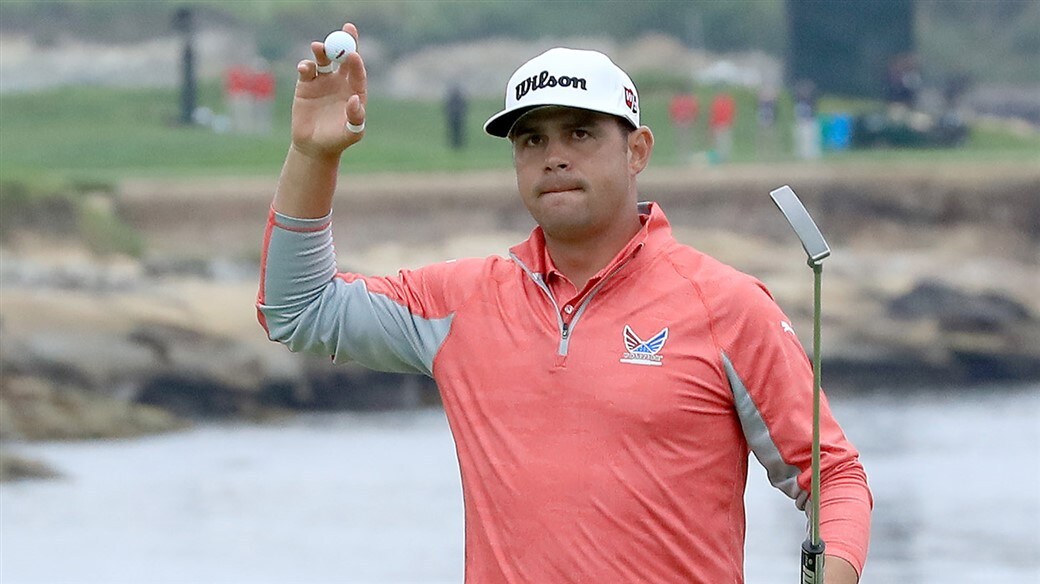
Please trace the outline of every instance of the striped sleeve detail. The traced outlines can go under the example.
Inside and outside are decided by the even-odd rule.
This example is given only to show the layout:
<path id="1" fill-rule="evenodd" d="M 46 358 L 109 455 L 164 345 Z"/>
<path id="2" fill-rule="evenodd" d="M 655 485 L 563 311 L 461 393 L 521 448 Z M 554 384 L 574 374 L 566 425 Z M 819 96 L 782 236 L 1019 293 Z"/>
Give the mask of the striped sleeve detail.
<path id="1" fill-rule="evenodd" d="M 271 221 L 274 226 L 289 231 L 301 233 L 307 233 L 323 231 L 331 226 L 331 214 L 321 218 L 311 219 L 302 219 L 283 215 L 271 209 Z"/>

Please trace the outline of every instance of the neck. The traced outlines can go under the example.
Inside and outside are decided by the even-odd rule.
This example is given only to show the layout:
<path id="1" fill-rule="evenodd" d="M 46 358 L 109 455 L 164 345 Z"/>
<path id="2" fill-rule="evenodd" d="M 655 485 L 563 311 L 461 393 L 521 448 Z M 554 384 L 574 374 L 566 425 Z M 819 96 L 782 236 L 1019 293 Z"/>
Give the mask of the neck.
<path id="1" fill-rule="evenodd" d="M 554 238 L 545 233 L 546 246 L 555 266 L 579 291 L 583 289 L 589 280 L 610 263 L 640 229 L 642 225 L 638 215 L 634 215 L 631 221 L 627 221 L 616 228 L 595 237 L 589 237 L 571 240 Z"/>

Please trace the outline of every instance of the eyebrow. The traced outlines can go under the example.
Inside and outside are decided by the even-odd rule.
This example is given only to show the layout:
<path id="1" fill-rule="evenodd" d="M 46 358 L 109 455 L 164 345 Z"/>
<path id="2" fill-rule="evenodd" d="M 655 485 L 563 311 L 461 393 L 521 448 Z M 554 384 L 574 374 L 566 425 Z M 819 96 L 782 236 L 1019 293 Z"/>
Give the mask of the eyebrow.
<path id="1" fill-rule="evenodd" d="M 594 112 L 578 110 L 567 114 L 568 118 L 562 122 L 562 126 L 566 129 L 570 130 L 581 127 L 597 126 L 601 115 Z M 509 135 L 514 138 L 525 134 L 529 134 L 535 132 L 534 124 L 522 119 L 517 121 L 513 128 L 510 131 Z"/>
<path id="2" fill-rule="evenodd" d="M 531 132 L 532 130 L 529 124 L 522 124 L 518 122 L 509 130 L 508 137 L 514 139 L 519 136 Z"/>

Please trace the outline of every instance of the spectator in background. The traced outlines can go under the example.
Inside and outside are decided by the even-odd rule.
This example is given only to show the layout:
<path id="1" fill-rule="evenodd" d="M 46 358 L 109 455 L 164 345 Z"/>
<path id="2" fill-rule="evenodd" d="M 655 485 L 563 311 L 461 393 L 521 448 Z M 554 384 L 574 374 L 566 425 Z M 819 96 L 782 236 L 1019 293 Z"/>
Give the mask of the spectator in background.
<path id="1" fill-rule="evenodd" d="M 821 139 L 819 126 L 816 116 L 816 92 L 815 85 L 811 80 L 803 79 L 796 83 L 794 89 L 794 108 L 795 128 L 794 135 L 796 156 L 801 159 L 806 160 L 818 159 L 821 155 Z"/>
<path id="2" fill-rule="evenodd" d="M 250 133 L 253 128 L 252 119 L 253 99 L 251 83 L 252 72 L 248 67 L 241 65 L 235 65 L 227 70 L 225 80 L 225 97 L 230 119 L 230 128 L 233 133 Z"/>
<path id="3" fill-rule="evenodd" d="M 778 92 L 775 86 L 765 83 L 760 89 L 758 96 L 756 146 L 757 153 L 759 158 L 766 159 L 772 158 L 776 153 L 777 134 L 776 127 L 778 104 Z"/>
<path id="4" fill-rule="evenodd" d="M 449 89 L 445 102 L 445 113 L 447 126 L 449 145 L 452 150 L 462 150 L 465 146 L 465 122 L 467 107 L 467 100 L 460 85 L 455 82 Z"/>
<path id="5" fill-rule="evenodd" d="M 699 114 L 699 103 L 696 96 L 688 91 L 677 93 L 671 100 L 669 107 L 669 115 L 676 133 L 677 158 L 683 162 L 689 161 L 692 154 L 692 136 L 693 126 Z"/>
<path id="6" fill-rule="evenodd" d="M 887 69 L 885 99 L 890 105 L 913 110 L 922 82 L 922 78 L 916 58 L 911 54 L 900 54 L 892 58 Z"/>
<path id="7" fill-rule="evenodd" d="M 235 133 L 245 134 L 260 133 L 268 133 L 272 130 L 273 102 L 275 97 L 276 79 L 265 61 L 260 60 L 252 67 L 237 64 L 228 69 L 225 76 L 225 96 L 230 122 L 230 130 Z"/>
<path id="8" fill-rule="evenodd" d="M 257 133 L 266 134 L 272 130 L 273 104 L 275 96 L 276 80 L 266 63 L 262 63 L 251 76 L 250 83 L 252 91 L 253 103 L 253 128 Z"/>
<path id="9" fill-rule="evenodd" d="M 733 127 L 736 115 L 736 103 L 731 94 L 724 92 L 713 97 L 710 109 L 709 127 L 711 132 L 713 143 L 713 160 L 717 162 L 726 162 L 731 158 L 733 143 Z"/>

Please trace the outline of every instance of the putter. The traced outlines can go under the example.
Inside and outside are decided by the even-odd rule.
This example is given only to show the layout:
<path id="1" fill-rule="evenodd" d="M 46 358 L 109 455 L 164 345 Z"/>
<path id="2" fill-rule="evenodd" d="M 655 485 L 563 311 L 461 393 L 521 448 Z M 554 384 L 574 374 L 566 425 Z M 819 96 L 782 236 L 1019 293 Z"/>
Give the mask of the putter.
<path id="1" fill-rule="evenodd" d="M 820 452 L 820 376 L 821 372 L 820 337 L 822 260 L 830 255 L 830 249 L 818 227 L 792 189 L 786 185 L 770 192 L 771 198 L 785 216 L 798 237 L 808 257 L 808 264 L 814 274 L 813 372 L 813 403 L 811 504 L 810 513 L 811 517 L 809 534 L 801 547 L 801 584 L 824 584 L 824 560 L 825 542 L 821 539 L 819 526 Z"/>

